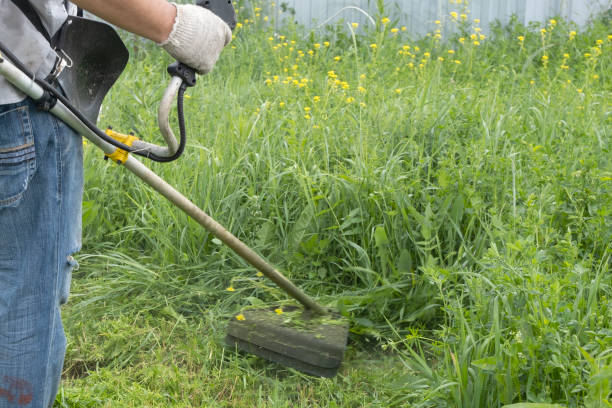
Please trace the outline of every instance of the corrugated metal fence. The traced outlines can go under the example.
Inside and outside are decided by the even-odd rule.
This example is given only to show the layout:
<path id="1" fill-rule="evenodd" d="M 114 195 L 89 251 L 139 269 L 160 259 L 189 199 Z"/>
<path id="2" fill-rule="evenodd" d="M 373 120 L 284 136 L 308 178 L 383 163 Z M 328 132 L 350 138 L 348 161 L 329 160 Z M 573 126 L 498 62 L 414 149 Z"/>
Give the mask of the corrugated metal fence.
<path id="1" fill-rule="evenodd" d="M 533 21 L 544 21 L 549 18 L 559 16 L 583 26 L 594 15 L 612 7 L 612 0 L 471 0 L 466 7 L 465 0 L 384 0 L 385 15 L 402 25 L 406 26 L 411 33 L 421 35 L 432 30 L 435 20 L 449 20 L 451 12 L 466 13 L 470 20 L 480 19 L 480 25 L 486 31 L 490 23 L 496 21 L 507 22 L 512 15 L 516 15 L 520 22 L 527 24 Z M 377 0 L 276 0 L 274 13 L 279 17 L 289 14 L 280 9 L 287 8 L 295 10 L 295 19 L 307 27 L 313 27 L 333 16 L 345 7 L 354 6 L 361 8 L 375 17 L 378 13 Z M 354 9 L 347 9 L 329 22 L 341 19 L 352 22 L 366 22 L 364 16 Z"/>

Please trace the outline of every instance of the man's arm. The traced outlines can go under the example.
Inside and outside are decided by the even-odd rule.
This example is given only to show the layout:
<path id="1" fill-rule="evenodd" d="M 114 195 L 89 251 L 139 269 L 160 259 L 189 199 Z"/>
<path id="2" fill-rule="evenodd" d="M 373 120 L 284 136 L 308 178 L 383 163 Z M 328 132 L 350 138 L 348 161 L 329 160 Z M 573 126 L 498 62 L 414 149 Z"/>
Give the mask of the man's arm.
<path id="1" fill-rule="evenodd" d="M 126 30 L 159 43 L 165 41 L 168 37 L 172 29 L 176 16 L 176 8 L 165 0 L 71 0 L 74 4 L 111 23 Z"/>
<path id="2" fill-rule="evenodd" d="M 202 74 L 212 70 L 222 50 L 231 40 L 232 34 L 228 25 L 211 11 L 199 6 L 183 4 L 176 6 L 164 0 L 71 0 L 78 6 L 115 25 L 160 44 L 171 56 Z"/>

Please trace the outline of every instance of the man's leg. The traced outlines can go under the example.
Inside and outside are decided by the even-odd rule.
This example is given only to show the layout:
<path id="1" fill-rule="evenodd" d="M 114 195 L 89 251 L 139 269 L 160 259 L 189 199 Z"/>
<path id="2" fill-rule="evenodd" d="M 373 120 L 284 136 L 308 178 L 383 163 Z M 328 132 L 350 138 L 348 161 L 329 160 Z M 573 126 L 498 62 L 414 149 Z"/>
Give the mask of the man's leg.
<path id="1" fill-rule="evenodd" d="M 83 184 L 82 167 L 82 141 L 72 130 L 48 113 L 39 111 L 29 99 L 21 103 L 0 106 L 0 408 L 17 407 L 51 407 L 59 384 L 66 344 L 60 313 L 60 305 L 67 299 L 72 267 L 76 265 L 70 255 L 80 249 L 81 227 L 81 205 Z"/>

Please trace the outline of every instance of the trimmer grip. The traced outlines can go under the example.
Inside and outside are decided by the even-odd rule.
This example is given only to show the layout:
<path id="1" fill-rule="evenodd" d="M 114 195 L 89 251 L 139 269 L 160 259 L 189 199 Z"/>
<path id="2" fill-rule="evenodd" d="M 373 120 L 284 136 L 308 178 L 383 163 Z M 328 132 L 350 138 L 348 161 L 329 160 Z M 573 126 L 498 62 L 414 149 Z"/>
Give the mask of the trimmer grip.
<path id="1" fill-rule="evenodd" d="M 232 31 L 235 29 L 237 22 L 235 10 L 232 3 L 232 0 L 196 0 L 197 5 L 208 9 L 218 16 L 224 21 L 226 22 Z"/>

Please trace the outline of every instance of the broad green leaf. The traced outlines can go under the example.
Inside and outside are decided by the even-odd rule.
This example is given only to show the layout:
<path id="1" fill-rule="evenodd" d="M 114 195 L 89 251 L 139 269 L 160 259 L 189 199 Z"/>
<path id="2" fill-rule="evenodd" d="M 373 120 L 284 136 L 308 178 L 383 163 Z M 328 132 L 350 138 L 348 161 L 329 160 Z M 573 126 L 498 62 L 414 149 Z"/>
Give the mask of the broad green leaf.
<path id="1" fill-rule="evenodd" d="M 471 364 L 476 367 L 482 369 L 482 370 L 493 371 L 496 369 L 497 362 L 497 358 L 493 356 L 489 357 L 488 357 L 477 360 L 472 361 Z"/>
<path id="2" fill-rule="evenodd" d="M 405 249 L 403 249 L 400 254 L 397 267 L 400 273 L 407 273 L 411 271 L 412 269 L 412 259 L 411 255 L 409 251 Z"/>
<path id="3" fill-rule="evenodd" d="M 385 231 L 384 227 L 378 226 L 375 231 L 375 236 L 376 246 L 379 247 L 389 244 L 389 240 Z"/>

